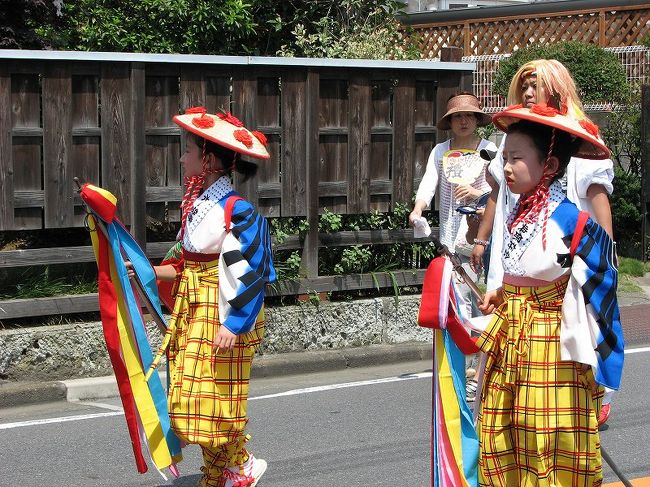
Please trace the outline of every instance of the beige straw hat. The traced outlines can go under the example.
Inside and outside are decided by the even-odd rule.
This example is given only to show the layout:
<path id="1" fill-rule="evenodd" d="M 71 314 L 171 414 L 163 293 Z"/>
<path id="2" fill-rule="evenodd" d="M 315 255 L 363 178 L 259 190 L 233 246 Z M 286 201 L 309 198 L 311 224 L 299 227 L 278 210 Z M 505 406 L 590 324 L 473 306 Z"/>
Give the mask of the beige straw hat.
<path id="1" fill-rule="evenodd" d="M 451 130 L 450 119 L 451 115 L 458 112 L 471 112 L 476 114 L 477 122 L 477 126 L 485 126 L 491 124 L 491 118 L 488 114 L 484 113 L 476 96 L 469 94 L 463 94 L 452 97 L 447 104 L 447 112 L 436 124 L 437 128 L 441 130 Z"/>
<path id="2" fill-rule="evenodd" d="M 261 132 L 251 131 L 244 127 L 242 122 L 230 113 L 209 114 L 204 107 L 193 107 L 186 110 L 185 114 L 173 116 L 173 122 L 185 129 L 204 138 L 241 154 L 258 159 L 269 159 L 270 155 L 266 149 L 267 139 Z"/>
<path id="3" fill-rule="evenodd" d="M 586 118 L 578 119 L 568 115 L 566 109 L 559 110 L 545 104 L 536 104 L 529 108 L 522 107 L 522 105 L 514 105 L 494 115 L 493 120 L 496 127 L 507 133 L 510 125 L 521 120 L 527 120 L 549 126 L 566 132 L 580 138 L 582 142 L 575 157 L 586 159 L 608 159 L 611 153 L 600 136 L 598 126 Z M 560 107 L 566 107 L 563 102 Z"/>

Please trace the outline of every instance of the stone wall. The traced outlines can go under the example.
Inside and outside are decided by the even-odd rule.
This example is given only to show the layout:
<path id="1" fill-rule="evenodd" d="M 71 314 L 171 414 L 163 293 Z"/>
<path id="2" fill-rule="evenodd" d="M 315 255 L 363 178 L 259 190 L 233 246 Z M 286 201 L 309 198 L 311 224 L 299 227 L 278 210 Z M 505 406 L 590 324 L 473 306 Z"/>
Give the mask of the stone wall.
<path id="1" fill-rule="evenodd" d="M 400 297 L 397 303 L 393 297 L 330 303 L 325 301 L 318 304 L 306 303 L 293 306 L 267 307 L 266 337 L 261 350 L 261 354 L 277 354 L 289 352 L 336 349 L 381 344 L 391 344 L 412 341 L 431 341 L 431 331 L 417 327 L 416 318 L 420 299 L 420 295 Z M 62 380 L 74 378 L 109 375 L 112 371 L 107 355 L 100 323 L 95 322 L 8 330 L 0 330 L 0 379 L 11 380 Z M 154 324 L 149 324 L 148 330 L 154 354 L 160 343 L 160 334 Z"/>

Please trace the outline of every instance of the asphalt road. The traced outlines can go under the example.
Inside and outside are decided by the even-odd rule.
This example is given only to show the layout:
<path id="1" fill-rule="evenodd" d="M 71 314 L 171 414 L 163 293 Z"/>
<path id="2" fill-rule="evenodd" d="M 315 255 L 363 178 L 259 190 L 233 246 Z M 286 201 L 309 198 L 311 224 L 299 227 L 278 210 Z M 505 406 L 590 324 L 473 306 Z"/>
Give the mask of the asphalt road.
<path id="1" fill-rule="evenodd" d="M 249 431 L 254 437 L 249 444 L 251 451 L 269 462 L 269 469 L 259 487 L 413 486 L 427 486 L 429 475 L 429 421 L 430 393 L 429 362 L 414 362 L 405 364 L 260 380 L 252 384 Z M 180 479 L 165 481 L 155 470 L 139 476 L 135 469 L 124 419 L 119 407 L 119 398 L 99 403 L 54 403 L 0 410 L 0 486 L 193 486 L 199 478 L 200 454 L 196 446 L 185 448 Z M 647 392 L 647 371 L 650 364 L 650 348 L 628 354 L 622 391 L 615 397 L 608 429 L 601 433 L 601 442 L 622 471 L 631 479 L 650 476 L 650 456 L 647 449 L 650 438 L 650 396 Z M 617 480 L 611 470 L 605 466 L 605 482 Z"/>

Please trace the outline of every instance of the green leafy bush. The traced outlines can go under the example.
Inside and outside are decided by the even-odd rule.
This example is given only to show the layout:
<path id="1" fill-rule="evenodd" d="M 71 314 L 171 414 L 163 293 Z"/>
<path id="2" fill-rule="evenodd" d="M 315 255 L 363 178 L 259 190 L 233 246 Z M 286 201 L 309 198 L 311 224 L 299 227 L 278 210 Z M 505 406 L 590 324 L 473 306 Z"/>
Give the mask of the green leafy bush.
<path id="1" fill-rule="evenodd" d="M 641 179 L 636 175 L 625 171 L 619 167 L 615 167 L 614 191 L 611 197 L 611 204 L 614 232 L 614 238 L 617 242 L 619 255 L 640 257 L 642 253 L 641 246 L 641 223 L 642 219 L 641 206 Z"/>
<path id="2" fill-rule="evenodd" d="M 540 46 L 536 45 L 521 49 L 508 58 L 500 62 L 493 85 L 494 92 L 503 96 L 507 96 L 509 85 L 517 70 L 525 63 L 537 59 L 556 59 L 566 66 L 576 83 L 582 102 L 586 104 L 613 102 L 625 102 L 629 94 L 629 90 L 624 69 L 614 54 L 592 44 L 586 44 L 572 41 Z"/>

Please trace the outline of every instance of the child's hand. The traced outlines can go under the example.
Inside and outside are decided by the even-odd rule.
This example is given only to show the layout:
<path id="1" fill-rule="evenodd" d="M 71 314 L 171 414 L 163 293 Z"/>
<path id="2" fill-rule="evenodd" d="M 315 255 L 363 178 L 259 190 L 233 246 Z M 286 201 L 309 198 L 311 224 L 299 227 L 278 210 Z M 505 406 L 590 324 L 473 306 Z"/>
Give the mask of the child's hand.
<path id="1" fill-rule="evenodd" d="M 499 307 L 503 302 L 503 297 L 502 288 L 499 288 L 496 290 L 486 292 L 484 298 L 483 303 L 479 305 L 479 310 L 485 315 L 489 314 L 493 312 L 495 308 Z"/>
<path id="2" fill-rule="evenodd" d="M 213 344 L 213 350 L 217 354 L 222 350 L 232 350 L 236 342 L 237 335 L 233 333 L 224 326 L 222 325 L 219 330 Z"/>
<path id="3" fill-rule="evenodd" d="M 483 256 L 486 250 L 484 245 L 479 244 L 475 244 L 472 251 L 469 264 L 472 271 L 478 274 L 483 268 Z"/>
<path id="4" fill-rule="evenodd" d="M 131 279 L 135 277 L 135 273 L 133 268 L 133 264 L 130 261 L 126 260 L 128 261 L 124 261 L 124 263 L 127 269 L 127 275 L 129 279 Z"/>

